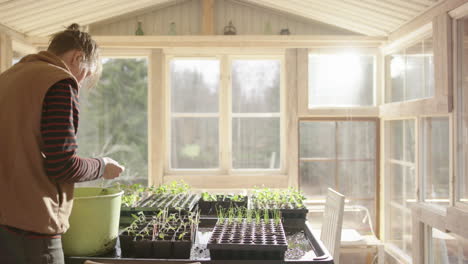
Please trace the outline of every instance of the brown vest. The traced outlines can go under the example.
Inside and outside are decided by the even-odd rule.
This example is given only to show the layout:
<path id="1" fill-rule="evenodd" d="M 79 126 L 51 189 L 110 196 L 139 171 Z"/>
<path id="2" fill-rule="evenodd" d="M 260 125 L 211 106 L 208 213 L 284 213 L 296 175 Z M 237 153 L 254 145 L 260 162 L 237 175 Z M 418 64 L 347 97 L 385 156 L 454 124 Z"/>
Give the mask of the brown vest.
<path id="1" fill-rule="evenodd" d="M 66 231 L 69 226 L 68 220 L 73 202 L 73 184 L 60 184 L 53 181 L 47 176 L 44 166 L 44 158 L 41 152 L 43 144 L 40 130 L 42 106 L 45 95 L 49 88 L 58 81 L 69 78 L 77 82 L 66 65 L 60 58 L 49 52 L 43 52 L 27 56 L 18 63 L 0 75 L 0 224 L 44 234 L 60 234 Z"/>

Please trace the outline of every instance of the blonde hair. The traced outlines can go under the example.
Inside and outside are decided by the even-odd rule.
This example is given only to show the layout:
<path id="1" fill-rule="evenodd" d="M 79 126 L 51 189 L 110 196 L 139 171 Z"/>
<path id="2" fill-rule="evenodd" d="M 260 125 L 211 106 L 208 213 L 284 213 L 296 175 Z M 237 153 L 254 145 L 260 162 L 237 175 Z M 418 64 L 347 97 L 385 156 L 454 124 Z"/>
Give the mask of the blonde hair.
<path id="1" fill-rule="evenodd" d="M 64 30 L 53 35 L 47 50 L 59 56 L 64 54 L 69 51 L 74 50 L 81 50 L 84 54 L 84 62 L 90 65 L 95 65 L 94 72 L 93 70 L 92 74 L 86 82 L 87 86 L 90 88 L 96 85 L 97 81 L 99 80 L 102 68 L 99 57 L 99 51 L 97 43 L 92 39 L 91 35 L 86 32 L 81 31 L 79 25 L 75 23 L 73 23 Z"/>

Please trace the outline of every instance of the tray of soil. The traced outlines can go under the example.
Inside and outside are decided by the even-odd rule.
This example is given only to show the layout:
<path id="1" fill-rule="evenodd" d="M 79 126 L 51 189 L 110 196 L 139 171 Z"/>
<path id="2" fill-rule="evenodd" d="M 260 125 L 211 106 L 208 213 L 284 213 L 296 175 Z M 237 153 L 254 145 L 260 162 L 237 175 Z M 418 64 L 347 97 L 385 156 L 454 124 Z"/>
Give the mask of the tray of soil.
<path id="1" fill-rule="evenodd" d="M 251 260 L 282 260 L 288 247 L 287 241 L 279 213 L 275 214 L 275 218 L 271 220 L 268 211 L 237 210 L 229 209 L 225 218 L 222 212 L 218 214 L 219 218 L 213 230 L 207 246 L 210 252 L 211 259 L 215 260 L 228 259 Z M 263 219 L 261 218 L 263 211 Z"/>
<path id="2" fill-rule="evenodd" d="M 139 212 L 143 212 L 147 215 L 154 215 L 158 214 L 161 210 L 165 209 L 169 210 L 169 213 L 179 213 L 186 214 L 194 210 L 201 196 L 197 194 L 185 193 L 174 194 L 168 193 L 163 194 L 153 194 L 137 203 L 134 207 L 121 207 L 121 216 L 126 217 L 130 216 Z"/>
<path id="3" fill-rule="evenodd" d="M 217 217 L 209 217 L 201 216 L 200 222 L 195 241 L 192 245 L 191 255 L 189 259 L 181 260 L 174 260 L 173 263 L 188 263 L 199 262 L 203 264 L 230 264 L 234 263 L 239 264 L 284 264 L 288 263 L 293 264 L 332 264 L 333 260 L 321 241 L 313 235 L 311 226 L 308 222 L 304 222 L 300 225 L 294 226 L 283 226 L 287 241 L 288 247 L 283 260 L 213 260 L 210 256 L 210 251 L 207 247 L 217 221 L 211 221 Z M 98 262 L 119 264 L 134 263 L 148 264 L 149 263 L 168 263 L 168 259 L 160 259 L 154 258 L 150 259 L 146 259 L 124 256 L 121 255 L 121 247 L 122 241 L 120 241 L 112 252 L 107 253 L 103 255 L 91 257 L 66 256 L 66 264 L 82 264 L 87 260 Z"/>
<path id="4" fill-rule="evenodd" d="M 241 207 L 247 208 L 248 197 L 244 195 L 232 195 L 214 194 L 210 194 L 205 192 L 201 194 L 201 197 L 198 203 L 199 208 L 201 215 L 216 215 L 218 208 L 228 209 L 232 207 L 236 208 Z"/>
<path id="5" fill-rule="evenodd" d="M 199 214 L 191 212 L 183 215 L 176 213 L 170 213 L 166 210 L 162 210 L 157 215 L 149 217 L 140 212 L 134 222 L 123 230 L 119 237 L 122 256 L 128 258 L 146 258 L 169 259 L 185 259 L 190 258 L 190 252 L 196 236 L 199 220 Z"/>
<path id="6" fill-rule="evenodd" d="M 270 216 L 272 216 L 274 210 L 280 210 L 284 225 L 293 225 L 302 224 L 306 220 L 308 211 L 304 204 L 305 198 L 301 192 L 293 188 L 290 188 L 286 190 L 271 190 L 267 188 L 255 190 L 249 201 L 248 208 L 255 210 L 264 210 L 266 209 L 271 211 Z"/>

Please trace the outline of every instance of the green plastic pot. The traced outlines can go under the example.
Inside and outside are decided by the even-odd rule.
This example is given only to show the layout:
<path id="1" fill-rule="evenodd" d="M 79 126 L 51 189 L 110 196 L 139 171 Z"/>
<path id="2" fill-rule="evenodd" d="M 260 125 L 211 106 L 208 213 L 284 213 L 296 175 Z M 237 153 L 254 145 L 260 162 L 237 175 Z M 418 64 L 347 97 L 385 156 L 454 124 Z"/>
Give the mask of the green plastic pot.
<path id="1" fill-rule="evenodd" d="M 74 205 L 69 219 L 70 227 L 66 233 L 62 235 L 62 242 L 64 254 L 68 256 L 94 256 L 103 254 L 112 250 L 115 246 L 118 237 L 121 199 L 123 191 L 113 188 L 80 187 L 75 189 L 74 198 Z"/>

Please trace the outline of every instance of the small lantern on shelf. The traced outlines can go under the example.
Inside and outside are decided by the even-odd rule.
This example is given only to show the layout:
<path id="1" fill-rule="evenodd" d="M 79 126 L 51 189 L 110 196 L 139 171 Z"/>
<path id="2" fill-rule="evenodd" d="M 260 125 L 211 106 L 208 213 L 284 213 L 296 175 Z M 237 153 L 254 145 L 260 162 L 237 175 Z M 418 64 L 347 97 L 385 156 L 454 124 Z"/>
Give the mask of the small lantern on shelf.
<path id="1" fill-rule="evenodd" d="M 237 31 L 232 22 L 233 21 L 229 21 L 229 22 L 228 26 L 225 26 L 224 29 L 224 35 L 236 35 L 237 33 Z"/>
<path id="2" fill-rule="evenodd" d="M 288 28 L 283 28 L 285 29 L 281 29 L 280 34 L 281 35 L 290 35 L 291 34 Z"/>

